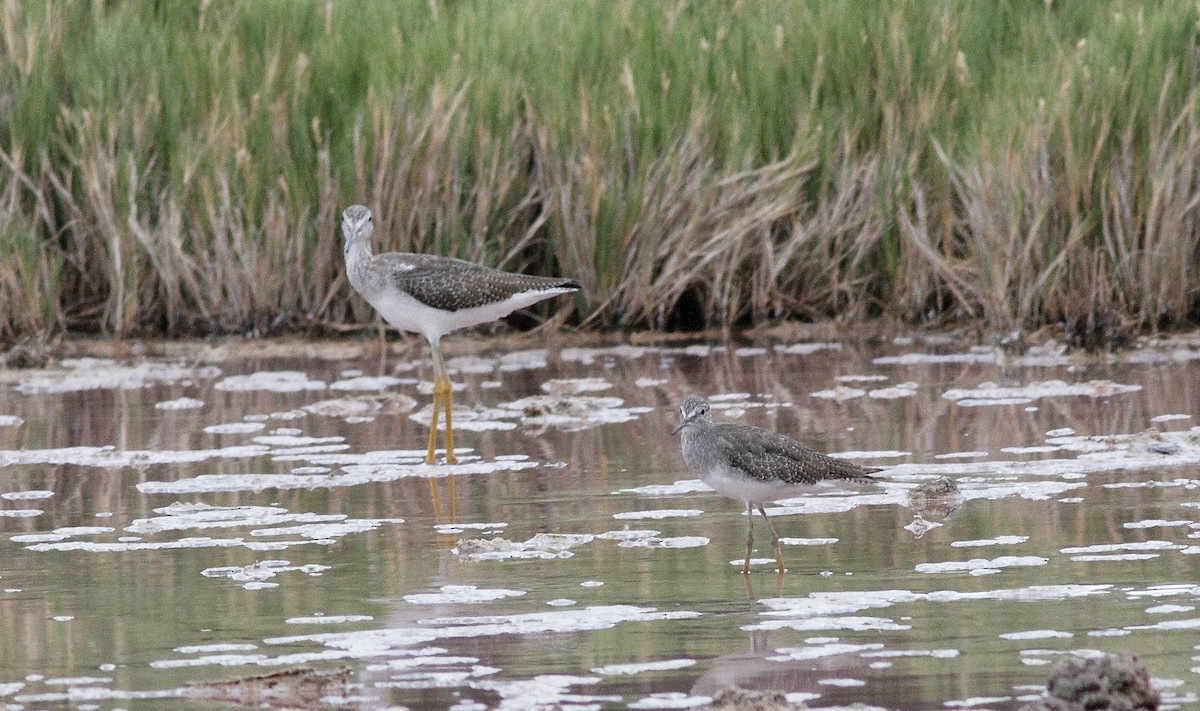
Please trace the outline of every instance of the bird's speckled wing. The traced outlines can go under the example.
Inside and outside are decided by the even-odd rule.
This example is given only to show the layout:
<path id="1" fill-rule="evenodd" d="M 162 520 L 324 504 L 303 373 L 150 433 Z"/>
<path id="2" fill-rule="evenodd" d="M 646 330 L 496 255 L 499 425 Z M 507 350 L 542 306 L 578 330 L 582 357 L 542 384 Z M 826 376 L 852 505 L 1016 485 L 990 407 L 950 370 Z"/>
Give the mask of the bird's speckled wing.
<path id="1" fill-rule="evenodd" d="M 874 480 L 868 473 L 878 470 L 865 468 L 851 462 L 830 457 L 811 449 L 791 438 L 763 429 L 746 425 L 720 424 L 716 428 L 722 447 L 726 450 L 731 465 L 748 475 L 757 479 L 782 481 L 791 484 L 815 484 L 819 482 L 840 480 L 866 482 Z"/>
<path id="2" fill-rule="evenodd" d="M 371 267 L 383 271 L 391 284 L 427 306 L 452 312 L 499 302 L 519 293 L 557 288 L 578 289 L 580 284 L 570 279 L 534 276 L 500 271 L 462 260 L 434 255 L 399 253 L 386 253 L 375 256 Z"/>

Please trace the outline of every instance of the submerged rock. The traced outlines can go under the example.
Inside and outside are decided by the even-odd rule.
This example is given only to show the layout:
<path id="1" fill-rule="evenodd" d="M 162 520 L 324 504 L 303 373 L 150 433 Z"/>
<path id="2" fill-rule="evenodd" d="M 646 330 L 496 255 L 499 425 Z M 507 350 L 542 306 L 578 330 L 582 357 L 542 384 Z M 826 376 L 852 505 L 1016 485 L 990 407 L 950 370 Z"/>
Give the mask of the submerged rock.
<path id="1" fill-rule="evenodd" d="M 195 682 L 185 687 L 183 698 L 202 701 L 214 701 L 261 708 L 293 709 L 306 708 L 354 708 L 349 698 L 348 688 L 354 676 L 349 668 L 332 671 L 318 671 L 308 668 L 300 668 L 266 675 L 246 677 L 220 682 Z"/>
<path id="2" fill-rule="evenodd" d="M 788 711 L 808 709 L 802 702 L 794 704 L 788 701 L 783 691 L 757 691 L 747 690 L 735 687 L 729 687 L 718 693 L 713 699 L 710 705 L 703 707 L 706 711 Z"/>
<path id="3" fill-rule="evenodd" d="M 1021 711 L 1135 711 L 1141 710 L 1156 711 L 1162 696 L 1152 687 L 1148 671 L 1134 656 L 1124 653 L 1085 658 L 1077 656 L 1067 656 L 1055 666 L 1047 682 L 1047 697 L 1021 707 Z"/>
<path id="4" fill-rule="evenodd" d="M 956 483 L 947 477 L 939 476 L 921 484 L 908 493 L 907 506 L 914 511 L 919 518 L 927 516 L 936 519 L 949 519 L 956 515 L 962 504 L 963 498 Z"/>

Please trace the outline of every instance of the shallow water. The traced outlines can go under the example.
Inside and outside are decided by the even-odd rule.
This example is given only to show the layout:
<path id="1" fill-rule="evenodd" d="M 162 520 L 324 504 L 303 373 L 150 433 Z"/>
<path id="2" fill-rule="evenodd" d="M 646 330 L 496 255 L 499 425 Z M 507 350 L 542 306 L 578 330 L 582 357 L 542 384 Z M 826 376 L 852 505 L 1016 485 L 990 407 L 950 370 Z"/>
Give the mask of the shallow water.
<path id="1" fill-rule="evenodd" d="M 726 685 L 784 690 L 816 707 L 861 701 L 891 708 L 1013 708 L 1036 692 L 1061 654 L 1090 650 L 1135 652 L 1149 668 L 1170 708 L 1195 704 L 1200 690 L 1200 429 L 1200 339 L 1163 342 L 1114 357 L 1067 356 L 1049 347 L 1018 357 L 946 342 L 900 341 L 879 346 L 797 343 L 532 348 L 452 358 L 460 464 L 424 465 L 431 369 L 424 348 L 409 348 L 384 368 L 357 348 L 333 347 L 314 357 L 232 357 L 200 347 L 185 357 L 67 361 L 59 371 L 0 374 L 0 708 L 38 708 L 71 700 L 83 708 L 178 708 L 230 708 L 195 685 L 300 669 L 345 673 L 333 700 L 347 708 L 524 708 L 536 703 L 680 709 L 702 703 Z M 779 579 L 760 520 L 754 571 L 739 575 L 745 530 L 742 506 L 710 493 L 686 470 L 671 432 L 684 394 L 711 395 L 717 419 L 758 424 L 865 463 L 892 467 L 878 488 L 796 498 L 768 508 L 783 540 L 787 573 Z M 919 508 L 908 493 L 936 475 L 957 481 L 962 498 Z"/>

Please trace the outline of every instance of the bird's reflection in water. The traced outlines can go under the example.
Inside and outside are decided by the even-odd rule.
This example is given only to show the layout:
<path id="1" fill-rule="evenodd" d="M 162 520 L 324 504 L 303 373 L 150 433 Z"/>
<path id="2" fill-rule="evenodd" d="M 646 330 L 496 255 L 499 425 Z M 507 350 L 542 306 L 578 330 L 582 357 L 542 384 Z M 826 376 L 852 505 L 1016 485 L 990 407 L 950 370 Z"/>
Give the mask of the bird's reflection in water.
<path id="1" fill-rule="evenodd" d="M 769 642 L 770 629 L 748 629 L 750 649 L 712 659 L 709 670 L 697 679 L 691 687 L 691 695 L 715 698 L 723 691 L 730 688 L 759 692 L 781 692 L 792 695 L 790 702 L 821 697 L 823 702 L 851 704 L 857 701 L 884 705 L 889 708 L 897 707 L 895 693 L 873 679 L 869 665 L 872 661 L 862 655 L 862 644 L 870 644 L 870 640 L 857 640 L 853 643 L 854 651 L 840 652 L 836 650 L 843 645 L 829 645 L 829 653 L 823 653 L 819 645 L 797 648 L 775 648 Z M 757 616 L 758 602 L 752 580 L 748 577 L 745 581 L 747 597 Z M 775 596 L 779 595 L 782 576 L 776 576 L 772 591 Z M 834 685 L 828 680 L 839 680 Z M 799 700 L 795 694 L 804 695 Z"/>

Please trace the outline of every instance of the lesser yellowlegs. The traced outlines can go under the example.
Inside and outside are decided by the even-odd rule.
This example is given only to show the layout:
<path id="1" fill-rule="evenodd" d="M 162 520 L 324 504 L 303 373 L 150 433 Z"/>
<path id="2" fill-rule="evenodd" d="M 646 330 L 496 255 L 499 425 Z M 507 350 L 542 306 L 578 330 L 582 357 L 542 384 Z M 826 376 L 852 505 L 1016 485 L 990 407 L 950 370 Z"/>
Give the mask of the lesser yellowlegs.
<path id="1" fill-rule="evenodd" d="M 352 205 L 343 212 L 342 227 L 345 238 L 345 261 L 350 283 L 391 325 L 399 329 L 424 334 L 431 346 L 435 373 L 431 425 L 426 462 L 434 463 L 439 410 L 444 411 L 446 435 L 446 462 L 456 463 L 452 424 L 452 387 L 439 349 L 440 339 L 449 332 L 499 319 L 516 310 L 556 295 L 578 290 L 579 283 L 570 279 L 534 276 L 500 271 L 458 259 L 434 255 L 392 252 L 373 255 L 370 239 L 373 229 L 371 212 L 364 205 Z"/>
<path id="2" fill-rule="evenodd" d="M 763 502 L 796 496 L 820 486 L 873 481 L 869 474 L 878 470 L 827 456 L 783 435 L 748 425 L 713 422 L 708 401 L 696 396 L 687 396 L 680 407 L 681 421 L 672 434 L 682 431 L 681 446 L 683 457 L 689 468 L 718 493 L 746 503 L 747 521 L 746 559 L 741 573 L 748 574 L 753 543 L 753 511 L 756 507 L 768 524 L 772 537 L 772 544 L 780 575 L 784 570 L 778 535 L 763 508 Z"/>

